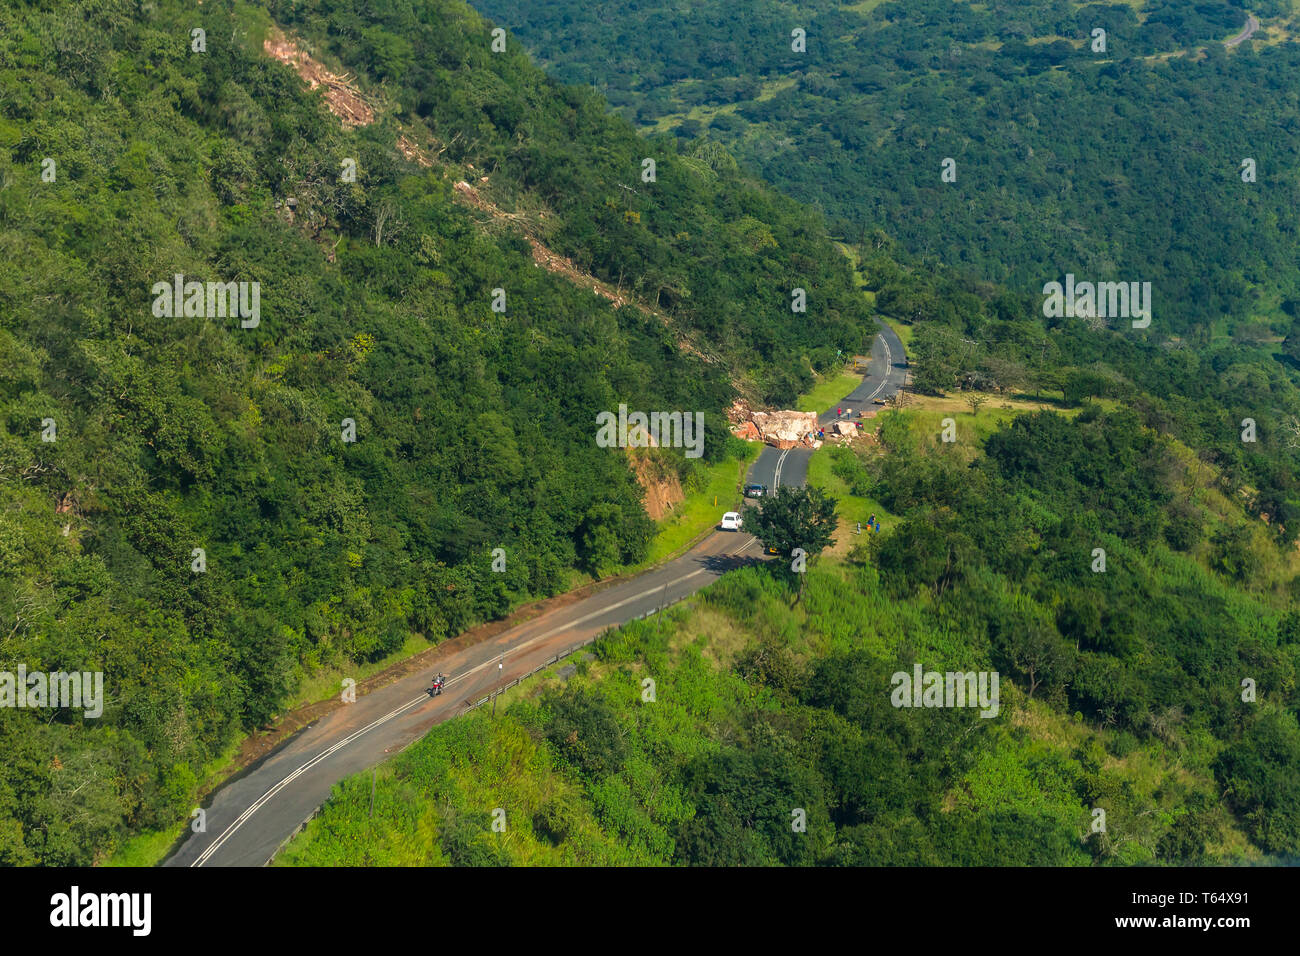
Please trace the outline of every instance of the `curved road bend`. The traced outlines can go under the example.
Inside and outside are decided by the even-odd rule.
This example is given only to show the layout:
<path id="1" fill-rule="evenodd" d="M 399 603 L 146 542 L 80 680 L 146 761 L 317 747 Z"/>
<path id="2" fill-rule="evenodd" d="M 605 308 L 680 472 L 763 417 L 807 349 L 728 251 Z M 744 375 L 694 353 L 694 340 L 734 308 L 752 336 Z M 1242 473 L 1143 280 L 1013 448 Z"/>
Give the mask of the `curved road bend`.
<path id="1" fill-rule="evenodd" d="M 905 381 L 907 366 L 903 345 L 895 332 L 882 321 L 881 332 L 873 342 L 869 372 L 858 387 L 838 404 L 846 409 L 871 410 L 875 398 L 890 398 L 899 391 Z M 775 491 L 782 484 L 803 485 L 813 450 L 800 446 L 783 451 L 772 447 L 765 448 L 751 470 L 748 481 L 766 484 L 771 491 Z M 836 419 L 836 409 L 829 409 L 818 416 L 819 423 L 824 425 Z"/>
<path id="2" fill-rule="evenodd" d="M 1250 38 L 1261 26 L 1260 21 L 1252 14 L 1248 14 L 1248 20 L 1246 25 L 1241 33 L 1225 42 L 1226 47 L 1233 48 Z"/>
<path id="3" fill-rule="evenodd" d="M 469 645 L 459 638 L 446 642 L 436 667 L 398 680 L 333 711 L 304 729 L 259 763 L 215 792 L 206 808 L 206 832 L 190 834 L 165 862 L 166 866 L 261 866 L 269 862 L 283 842 L 326 801 L 334 784 L 377 763 L 420 738 L 435 724 L 457 715 L 495 689 L 545 664 L 555 655 L 613 628 L 695 593 L 728 571 L 757 559 L 761 548 L 751 535 L 715 532 L 684 556 L 566 607 L 554 609 L 496 635 Z M 887 326 L 873 345 L 871 369 L 860 387 L 844 400 L 850 407 L 894 394 L 903 380 L 905 364 L 901 342 Z M 799 447 L 787 453 L 768 448 L 751 471 L 751 479 L 776 488 L 781 483 L 802 484 L 810 451 Z M 437 670 L 450 675 L 443 695 L 431 699 L 425 691 Z M 833 409 L 822 420 L 834 419 Z"/>

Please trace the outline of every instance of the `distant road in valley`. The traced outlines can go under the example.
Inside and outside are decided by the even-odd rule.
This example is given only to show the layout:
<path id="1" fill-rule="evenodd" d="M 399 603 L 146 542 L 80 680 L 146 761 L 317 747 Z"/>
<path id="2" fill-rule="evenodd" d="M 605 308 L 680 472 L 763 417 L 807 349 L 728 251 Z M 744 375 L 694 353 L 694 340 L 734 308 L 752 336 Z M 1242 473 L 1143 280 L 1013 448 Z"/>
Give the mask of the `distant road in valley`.
<path id="1" fill-rule="evenodd" d="M 1243 32 L 1224 42 L 1228 48 L 1235 47 L 1251 37 L 1260 27 L 1260 21 L 1252 14 L 1248 14 L 1248 20 Z"/>

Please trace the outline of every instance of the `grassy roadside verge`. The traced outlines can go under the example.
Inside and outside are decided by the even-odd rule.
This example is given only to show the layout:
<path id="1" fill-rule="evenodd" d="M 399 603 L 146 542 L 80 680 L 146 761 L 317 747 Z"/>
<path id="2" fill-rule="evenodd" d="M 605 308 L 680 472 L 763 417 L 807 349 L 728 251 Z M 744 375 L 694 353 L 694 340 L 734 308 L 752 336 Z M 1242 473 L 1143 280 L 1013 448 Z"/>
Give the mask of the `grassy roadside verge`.
<path id="1" fill-rule="evenodd" d="M 887 670 L 907 658 L 996 664 L 980 628 L 952 620 L 931 587 L 907 592 L 888 584 L 868 556 L 848 551 L 868 538 L 852 534 L 853 522 L 875 510 L 888 532 L 902 522 L 860 491 L 871 487 L 870 474 L 847 467 L 854 452 L 827 445 L 810 462 L 807 482 L 837 496 L 840 527 L 835 546 L 809 572 L 806 598 L 795 602 L 792 590 L 761 567 L 735 571 L 657 619 L 628 623 L 592 648 L 506 692 L 498 715 L 484 711 L 436 728 L 413 748 L 380 767 L 377 799 L 370 774 L 358 774 L 343 783 L 308 830 L 290 843 L 276 865 L 639 865 L 712 862 L 714 842 L 691 842 L 691 821 L 706 820 L 718 787 L 693 786 L 699 774 L 751 763 L 724 762 L 768 748 L 772 766 L 784 770 L 793 754 L 818 753 L 819 736 L 739 738 L 731 728 L 757 725 L 780 704 L 784 728 L 825 727 L 833 718 L 790 691 L 801 684 L 784 676 L 846 654 L 872 659 Z M 945 861 L 975 865 L 1013 849 L 1019 866 L 1041 863 L 1049 852 L 1057 863 L 1137 865 L 1166 860 L 1188 814 L 1202 814 L 1208 822 L 1202 850 L 1214 863 L 1260 861 L 1239 822 L 1211 808 L 1222 789 L 1213 771 L 1218 742 L 1198 736 L 1182 744 L 1109 726 L 1102 713 L 1088 718 L 1059 699 L 1026 697 L 1023 679 L 1007 676 L 1001 722 L 981 724 L 958 768 L 927 791 L 928 820 L 983 817 L 975 836 L 986 837 L 1010 801 L 1033 809 L 1037 825 L 1060 835 L 1051 842 L 1022 827 L 1007 845 L 936 839 L 937 851 L 963 845 L 969 855 Z M 977 451 L 987 430 L 1003 417 L 1035 411 L 1024 402 L 971 414 L 958 395 L 902 414 L 926 436 L 906 453 L 911 457 L 952 455 L 931 431 L 944 416 L 958 419 L 958 448 Z M 1078 841 L 1078 829 L 1098 792 L 1112 795 L 1116 840 L 1096 854 Z M 842 763 L 813 768 L 829 786 L 855 787 L 892 771 L 897 791 L 914 771 L 915 762 L 901 758 L 893 771 L 878 759 L 845 783 Z M 1146 566 L 1181 589 L 1203 581 L 1190 562 L 1159 547 Z M 591 751 L 569 750 L 581 727 L 590 739 L 626 740 L 630 749 L 591 771 L 580 763 Z M 1028 599 L 1014 573 L 991 572 L 979 595 L 1005 606 Z M 728 779 L 728 796 L 767 787 L 781 772 L 755 769 Z M 880 823 L 880 838 L 861 859 L 878 865 L 892 851 L 893 820 Z M 895 712 L 875 695 L 881 717 L 871 731 L 896 741 Z M 485 807 L 498 807 L 512 822 L 507 837 L 490 826 Z M 651 708 L 639 693 L 643 675 L 653 675 L 660 696 Z M 1206 592 L 1211 607 L 1234 591 L 1222 581 Z M 799 776 L 789 784 L 790 793 L 818 792 Z M 1197 467 L 1191 449 L 1179 449 L 1188 467 Z M 560 707 L 543 698 L 549 689 L 567 703 Z M 953 737 L 935 738 L 924 746 L 949 745 Z M 1035 597 L 1049 616 L 1056 605 Z"/>
<path id="2" fill-rule="evenodd" d="M 741 503 L 740 489 L 746 472 L 766 446 L 755 442 L 746 443 L 744 454 L 707 467 L 681 503 L 659 523 L 659 529 L 644 561 L 622 573 L 635 574 L 671 559 L 712 528 L 723 511 L 737 509 Z M 361 682 L 431 647 L 423 637 L 411 633 L 402 648 L 380 660 L 363 665 L 327 668 L 305 678 L 300 688 L 285 706 L 284 713 L 329 699 L 338 693 L 342 678 L 349 677 Z M 188 824 L 184 821 L 164 830 L 143 832 L 124 842 L 106 862 L 108 866 L 153 866 L 161 861 Z M 853 391 L 862 375 L 844 371 L 826 375 L 794 403 L 795 408 L 825 410 Z M 231 765 L 245 739 L 241 737 L 222 758 L 207 769 L 203 777 L 208 787 L 215 787 L 236 769 Z M 830 457 L 813 455 L 813 467 L 825 472 L 826 480 L 844 484 L 829 473 Z M 865 520 L 870 507 L 859 517 L 847 517 L 842 505 L 842 527 L 851 527 L 849 521 Z M 572 581 L 574 588 L 590 583 L 590 579 Z M 853 516 L 862 508 L 850 503 Z"/>
<path id="3" fill-rule="evenodd" d="M 645 560 L 630 570 L 639 571 L 662 562 L 684 548 L 715 525 L 724 511 L 737 509 L 741 501 L 741 484 L 748 468 L 757 458 L 764 446 L 756 442 L 746 443 L 745 456 L 739 459 L 731 458 L 708 467 L 696 490 L 688 491 L 683 501 L 662 522 Z"/>
<path id="4" fill-rule="evenodd" d="M 859 270 L 859 257 L 853 247 L 843 242 L 836 242 L 836 245 L 849 261 L 854 278 L 860 292 L 874 309 L 876 302 L 875 292 L 865 288 L 866 281 L 862 276 Z M 880 314 L 876 314 L 876 319 L 887 325 L 897 334 L 905 349 L 910 352 L 913 327 L 897 320 Z M 867 0 L 874 4 L 877 0 Z"/>
<path id="5" fill-rule="evenodd" d="M 350 677 L 359 683 L 430 648 L 430 643 L 420 635 L 413 633 L 408 635 L 402 648 L 376 661 L 344 667 L 332 666 L 305 677 L 298 691 L 284 705 L 281 716 L 303 707 L 329 700 L 339 693 L 343 678 Z M 102 865 L 110 867 L 145 867 L 158 865 L 187 827 L 187 820 L 161 830 L 141 832 L 122 843 Z M 203 788 L 200 792 L 206 795 L 240 769 L 235 763 L 244 744 L 250 735 L 244 735 L 233 742 L 221 756 L 206 767 L 200 777 Z"/>
<path id="6" fill-rule="evenodd" d="M 146 830 L 134 835 L 120 844 L 108 858 L 98 865 L 108 867 L 152 867 L 160 863 L 190 823 L 189 818 L 159 830 Z M 200 777 L 204 787 L 216 785 L 230 775 L 230 768 L 246 738 L 242 737 L 230 743 L 227 749 L 203 768 Z"/>
<path id="7" fill-rule="evenodd" d="M 152 867 L 159 863 L 185 829 L 187 823 L 182 821 L 169 828 L 159 831 L 150 831 L 139 834 L 122 844 L 108 860 L 102 865 L 106 867 Z"/>
<path id="8" fill-rule="evenodd" d="M 1007 426 L 1018 415 L 1040 411 L 1050 411 L 1068 418 L 1078 417 L 1087 406 L 1068 407 L 1050 399 L 1034 400 L 1019 397 L 1011 398 L 993 393 L 954 391 L 948 395 L 935 397 L 912 394 L 903 410 L 919 433 L 939 435 L 945 419 L 950 418 L 955 422 L 958 444 L 970 445 L 973 454 L 990 435 Z M 1112 399 L 1094 399 L 1091 404 L 1108 413 L 1118 410 L 1121 403 Z M 986 400 L 977 413 L 971 411 L 968 401 L 969 395 L 976 395 Z"/>
<path id="9" fill-rule="evenodd" d="M 855 496 L 845 481 L 832 472 L 837 448 L 824 448 L 812 455 L 808 466 L 807 483 L 810 487 L 818 487 L 837 500 L 837 512 L 840 522 L 836 535 L 836 546 L 830 553 L 838 555 L 846 541 L 855 541 L 859 537 L 853 532 L 858 522 L 865 524 L 870 515 L 875 514 L 880 521 L 882 533 L 888 530 L 896 519 L 875 498 Z M 841 454 L 853 454 L 842 450 Z"/>
<path id="10" fill-rule="evenodd" d="M 418 634 L 410 633 L 400 649 L 376 661 L 345 667 L 327 667 L 305 678 L 298 692 L 284 705 L 285 712 L 330 698 L 341 692 L 341 681 L 345 678 L 352 678 L 359 683 L 395 664 L 430 648 L 430 642 Z"/>
<path id="11" fill-rule="evenodd" d="M 764 447 L 757 443 L 746 443 L 744 458 L 732 458 L 708 467 L 697 486 L 672 513 L 663 520 L 645 561 L 622 572 L 620 576 L 637 573 L 663 561 L 684 548 L 715 525 L 722 510 L 733 509 L 740 504 L 740 486 L 746 471 Z M 363 665 L 327 668 L 304 678 L 301 687 L 286 704 L 281 714 L 287 714 L 301 707 L 323 702 L 337 695 L 343 678 L 351 677 L 359 683 L 422 652 L 429 650 L 432 645 L 420 635 L 410 634 L 401 649 L 379 660 Z M 189 824 L 188 819 L 161 830 L 141 832 L 124 841 L 102 865 L 107 866 L 145 867 L 159 864 Z M 222 756 L 204 769 L 202 794 L 207 794 L 239 769 L 233 763 L 250 734 L 235 740 Z M 594 582 L 590 578 L 575 575 L 570 591 Z M 536 602 L 536 597 L 519 601 L 519 607 Z"/>
<path id="12" fill-rule="evenodd" d="M 877 319 L 894 331 L 902 343 L 906 351 L 910 352 L 912 335 L 913 335 L 913 326 L 901 322 L 883 315 L 877 315 Z"/>
<path id="13" fill-rule="evenodd" d="M 861 384 L 863 374 L 850 371 L 844 371 L 837 374 L 828 375 L 795 401 L 794 406 L 799 411 L 814 411 L 819 414 L 835 406 Z"/>

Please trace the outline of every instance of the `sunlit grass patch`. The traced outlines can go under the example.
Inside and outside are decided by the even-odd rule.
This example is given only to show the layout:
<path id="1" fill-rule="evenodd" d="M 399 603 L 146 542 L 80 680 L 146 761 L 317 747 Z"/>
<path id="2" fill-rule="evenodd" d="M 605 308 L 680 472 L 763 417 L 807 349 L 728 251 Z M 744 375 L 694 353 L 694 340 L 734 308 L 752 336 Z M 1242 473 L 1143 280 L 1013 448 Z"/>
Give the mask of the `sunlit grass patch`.
<path id="1" fill-rule="evenodd" d="M 646 559 L 632 570 L 648 567 L 660 563 L 684 548 L 691 542 L 717 524 L 723 512 L 738 509 L 742 501 L 741 488 L 745 473 L 762 451 L 763 445 L 752 442 L 746 444 L 743 458 L 726 460 L 706 467 L 705 476 L 695 489 L 687 488 L 684 500 L 659 522 L 659 530 L 650 546 Z"/>

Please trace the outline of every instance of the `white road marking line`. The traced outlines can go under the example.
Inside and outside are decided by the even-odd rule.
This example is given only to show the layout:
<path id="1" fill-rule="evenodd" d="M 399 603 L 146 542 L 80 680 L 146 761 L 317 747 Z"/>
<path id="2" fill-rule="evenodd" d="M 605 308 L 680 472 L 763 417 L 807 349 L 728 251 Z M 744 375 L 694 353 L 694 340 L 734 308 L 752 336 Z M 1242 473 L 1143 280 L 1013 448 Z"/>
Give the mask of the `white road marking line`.
<path id="1" fill-rule="evenodd" d="M 554 628 L 522 643 L 483 663 L 448 680 L 447 684 L 466 678 L 495 662 L 506 653 L 515 654 L 540 641 L 577 626 L 593 618 L 610 612 L 648 595 L 656 594 L 700 574 L 708 573 L 708 569 L 701 568 L 662 586 L 658 585 L 607 607 L 599 609 L 573 621 Z"/>
<path id="2" fill-rule="evenodd" d="M 349 743 L 429 698 L 426 691 L 417 697 L 350 735 L 314 757 L 285 777 L 256 801 L 189 865 L 192 867 L 201 866 L 270 799 L 300 776 Z M 663 586 L 658 586 L 632 596 L 611 606 L 599 609 L 574 621 L 561 625 L 510 649 L 508 653 L 515 654 L 540 641 L 651 594 L 659 592 L 662 587 L 672 587 L 698 575 L 708 573 L 708 569 L 698 569 Z M 481 664 L 448 680 L 445 686 L 468 677 L 497 661 L 499 657 L 495 656 Z M 740 551 L 749 547 L 752 541 Z"/>
<path id="3" fill-rule="evenodd" d="M 406 711 L 428 695 L 422 694 L 420 698 L 414 699 L 345 738 L 298 768 L 247 808 L 242 815 L 221 834 L 190 866 L 201 866 L 245 823 L 262 806 L 296 778 L 355 739 Z"/>
<path id="4" fill-rule="evenodd" d="M 429 697 L 426 692 L 350 735 L 308 761 L 284 778 L 255 802 L 191 863 L 192 867 L 202 865 L 267 802 L 293 781 L 344 746 L 377 727 L 393 719 Z M 626 605 L 661 589 L 657 586 L 648 591 L 637 594 L 608 607 L 599 609 L 576 620 L 552 629 L 510 649 L 509 653 L 516 654 L 535 643 Z M 881 339 L 886 351 L 886 371 L 881 383 L 865 400 L 870 400 L 887 384 L 892 366 L 892 351 L 882 333 Z M 446 681 L 446 686 L 475 674 L 499 659 L 495 657 Z M 779 458 L 774 475 L 774 491 L 780 487 L 780 478 L 784 463 L 791 449 L 785 449 Z M 664 585 L 668 588 L 701 574 L 707 573 L 707 569 L 699 569 Z M 753 538 L 735 554 L 742 554 L 758 540 Z"/>
<path id="5" fill-rule="evenodd" d="M 775 492 L 780 486 L 780 481 L 781 473 L 785 460 L 792 448 L 783 451 L 778 460 L 774 473 L 774 480 L 773 491 Z"/>
<path id="6" fill-rule="evenodd" d="M 889 382 L 889 377 L 893 367 L 892 358 L 892 350 L 890 349 L 888 341 L 882 333 L 878 336 L 881 340 L 886 352 L 886 369 L 882 381 L 873 392 L 864 398 L 863 401 L 869 401 L 877 395 Z"/>

